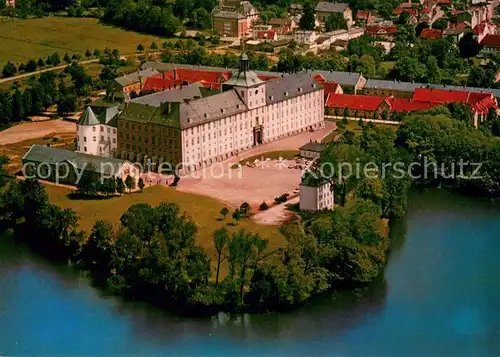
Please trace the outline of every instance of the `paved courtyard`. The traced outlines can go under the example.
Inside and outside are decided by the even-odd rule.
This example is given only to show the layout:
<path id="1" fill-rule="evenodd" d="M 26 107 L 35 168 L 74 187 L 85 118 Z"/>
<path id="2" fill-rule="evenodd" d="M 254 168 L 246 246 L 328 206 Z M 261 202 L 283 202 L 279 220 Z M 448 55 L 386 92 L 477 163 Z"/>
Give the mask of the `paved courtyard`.
<path id="1" fill-rule="evenodd" d="M 305 132 L 298 135 L 258 146 L 225 161 L 182 177 L 178 186 L 178 190 L 214 197 L 236 207 L 247 201 L 256 212 L 260 203 L 265 202 L 269 205 L 274 202 L 274 198 L 284 193 L 296 194 L 301 180 L 301 169 L 287 168 L 294 161 L 286 161 L 279 163 L 275 161 L 267 161 L 261 162 L 254 168 L 243 166 L 239 169 L 231 169 L 232 165 L 246 158 L 272 151 L 289 150 L 295 150 L 310 141 L 320 141 L 335 129 L 335 123 L 326 122 L 326 128 L 313 132 Z M 263 223 L 272 224 L 281 217 L 281 213 L 276 214 L 275 210 L 270 210 L 259 214 L 256 218 Z"/>

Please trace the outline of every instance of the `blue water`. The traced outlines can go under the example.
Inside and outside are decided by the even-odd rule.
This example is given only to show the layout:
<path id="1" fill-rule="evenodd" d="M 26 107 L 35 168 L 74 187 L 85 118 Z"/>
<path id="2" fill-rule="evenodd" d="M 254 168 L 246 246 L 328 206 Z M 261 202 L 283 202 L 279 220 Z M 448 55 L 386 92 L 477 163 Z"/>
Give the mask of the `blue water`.
<path id="1" fill-rule="evenodd" d="M 221 314 L 212 318 L 184 318 L 135 302 L 126 302 L 106 295 L 90 286 L 88 280 L 69 268 L 54 265 L 5 240 L 0 246 L 0 355 L 13 356 L 30 355 L 59 356 L 214 355 L 353 356 L 500 356 L 500 210 L 490 203 L 435 191 L 413 196 L 406 219 L 393 228 L 393 247 L 383 279 L 373 284 L 363 295 L 327 296 L 313 301 L 306 307 L 288 314 L 268 314 L 256 316 L 229 316 Z"/>

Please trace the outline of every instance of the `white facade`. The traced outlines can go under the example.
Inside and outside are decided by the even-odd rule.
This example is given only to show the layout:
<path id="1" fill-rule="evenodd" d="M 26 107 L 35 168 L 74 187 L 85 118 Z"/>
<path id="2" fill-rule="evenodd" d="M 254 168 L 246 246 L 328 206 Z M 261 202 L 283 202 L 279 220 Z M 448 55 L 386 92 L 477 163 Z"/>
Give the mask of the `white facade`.
<path id="1" fill-rule="evenodd" d="M 319 35 L 316 31 L 310 30 L 298 30 L 294 32 L 293 37 L 294 40 L 297 44 L 302 45 L 310 45 L 314 43 L 319 36 Z"/>
<path id="2" fill-rule="evenodd" d="M 246 88 L 235 88 L 249 109 L 244 112 L 185 129 L 181 131 L 182 162 L 191 169 L 207 166 L 215 162 L 221 161 L 259 144 L 276 140 L 312 129 L 316 130 L 324 127 L 324 90 L 320 89 L 270 104 L 266 104 L 266 94 L 269 100 L 274 99 L 273 93 L 266 93 L 265 83 L 254 87 Z"/>
<path id="3" fill-rule="evenodd" d="M 117 128 L 103 124 L 98 124 L 96 125 L 77 125 L 77 152 L 106 157 L 112 157 L 117 149 Z"/>
<path id="4" fill-rule="evenodd" d="M 326 209 L 332 209 L 334 205 L 334 197 L 332 189 L 331 184 L 326 181 L 324 184 L 316 186 L 309 186 L 301 183 L 300 190 L 300 209 L 304 211 L 316 211 Z"/>

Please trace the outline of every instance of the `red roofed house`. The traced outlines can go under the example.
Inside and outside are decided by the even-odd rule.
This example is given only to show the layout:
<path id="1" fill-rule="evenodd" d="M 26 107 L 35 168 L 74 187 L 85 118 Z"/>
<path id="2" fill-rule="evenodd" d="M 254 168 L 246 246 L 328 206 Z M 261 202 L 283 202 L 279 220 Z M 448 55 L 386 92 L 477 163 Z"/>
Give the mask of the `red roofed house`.
<path id="1" fill-rule="evenodd" d="M 381 106 L 386 97 L 361 95 L 341 94 L 330 94 L 325 102 L 326 114 L 337 116 L 342 116 L 358 118 L 379 119 L 383 111 Z"/>
<path id="2" fill-rule="evenodd" d="M 488 35 L 491 35 L 496 34 L 496 25 L 489 21 L 483 21 L 475 26 L 472 31 L 477 41 L 480 42 Z"/>
<path id="3" fill-rule="evenodd" d="M 443 30 L 437 29 L 426 28 L 424 29 L 423 29 L 419 37 L 419 38 L 428 39 L 441 39 L 443 36 Z"/>
<path id="4" fill-rule="evenodd" d="M 183 84 L 181 80 L 176 80 L 168 78 L 165 79 L 163 78 L 147 77 L 149 78 L 146 78 L 143 86 L 141 90 L 142 91 L 162 91 L 169 90 L 175 88 L 183 86 L 181 85 Z"/>
<path id="5" fill-rule="evenodd" d="M 393 95 L 385 100 L 382 104 L 389 112 L 400 113 L 408 113 L 417 111 L 421 111 L 430 109 L 439 105 L 438 103 L 424 102 L 416 101 L 411 99 L 403 98 L 395 98 Z"/>
<path id="6" fill-rule="evenodd" d="M 368 26 L 366 29 L 366 33 L 371 36 L 376 37 L 385 38 L 383 39 L 391 40 L 393 39 L 398 30 L 397 26 Z"/>
<path id="7" fill-rule="evenodd" d="M 496 52 L 500 51 L 500 35 L 486 35 L 480 43 L 482 47 L 482 52 Z"/>
<path id="8" fill-rule="evenodd" d="M 474 125 L 477 129 L 479 121 L 483 121 L 487 116 L 489 109 L 498 109 L 498 104 L 495 96 L 491 93 L 485 92 L 483 93 L 477 92 L 457 91 L 431 88 L 417 88 L 414 93 L 413 100 L 423 102 L 444 104 L 451 103 L 462 103 L 470 106 L 474 120 Z"/>
<path id="9" fill-rule="evenodd" d="M 368 25 L 374 22 L 374 17 L 370 11 L 360 10 L 358 10 L 356 16 L 356 21 L 358 25 L 363 24 Z"/>
<path id="10" fill-rule="evenodd" d="M 264 42 L 269 41 L 276 41 L 278 38 L 277 33 L 274 31 L 270 30 L 268 31 L 260 31 L 256 33 L 256 39 L 263 40 Z"/>

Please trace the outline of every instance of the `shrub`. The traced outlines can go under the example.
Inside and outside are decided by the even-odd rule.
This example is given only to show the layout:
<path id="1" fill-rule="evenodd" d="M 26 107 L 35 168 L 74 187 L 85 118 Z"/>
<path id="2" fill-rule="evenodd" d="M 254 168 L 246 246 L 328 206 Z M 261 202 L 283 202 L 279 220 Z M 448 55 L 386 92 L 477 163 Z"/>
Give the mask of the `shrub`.
<path id="1" fill-rule="evenodd" d="M 266 202 L 265 201 L 261 203 L 259 207 L 259 210 L 263 211 L 268 209 L 269 208 Z"/>

